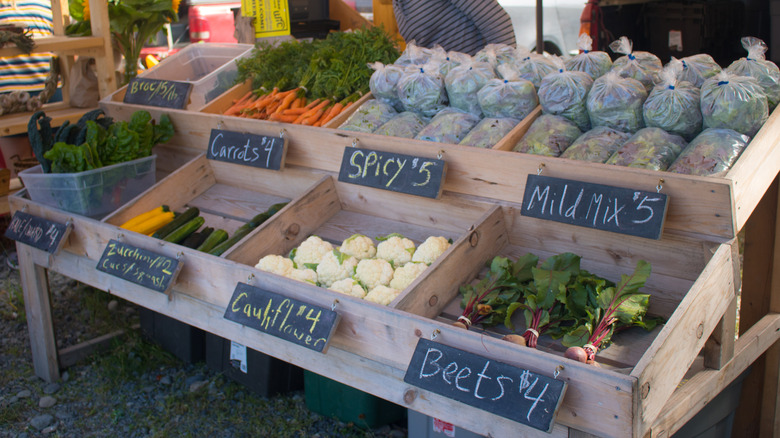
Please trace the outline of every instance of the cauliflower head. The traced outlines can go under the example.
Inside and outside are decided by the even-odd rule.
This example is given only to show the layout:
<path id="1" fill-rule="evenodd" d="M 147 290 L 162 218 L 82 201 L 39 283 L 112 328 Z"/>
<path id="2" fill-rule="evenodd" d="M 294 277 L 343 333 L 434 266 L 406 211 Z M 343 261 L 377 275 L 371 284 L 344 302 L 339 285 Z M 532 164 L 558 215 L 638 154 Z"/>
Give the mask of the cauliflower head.
<path id="1" fill-rule="evenodd" d="M 386 239 L 381 241 L 377 246 L 377 250 L 376 257 L 382 259 L 386 260 L 394 266 L 401 266 L 412 260 L 412 257 L 415 251 L 415 245 L 413 241 L 398 234 L 390 234 Z"/>
<path id="2" fill-rule="evenodd" d="M 389 287 L 402 291 L 418 277 L 428 266 L 427 264 L 419 262 L 411 262 L 395 269 L 392 280 L 389 282 Z"/>
<path id="3" fill-rule="evenodd" d="M 320 262 L 317 266 L 316 271 L 320 285 L 327 288 L 331 286 L 336 281 L 350 277 L 355 273 L 355 269 L 359 261 L 354 257 L 344 254 L 337 250 L 332 250 L 325 254 Z"/>
<path id="4" fill-rule="evenodd" d="M 346 278 L 332 283 L 332 285 L 328 289 L 344 294 L 353 296 L 357 298 L 365 298 L 366 292 L 361 285 L 357 281 L 352 278 Z"/>
<path id="5" fill-rule="evenodd" d="M 310 268 L 298 269 L 293 268 L 286 276 L 299 281 L 307 282 L 317 286 L 318 280 L 317 272 Z"/>
<path id="6" fill-rule="evenodd" d="M 302 268 L 307 264 L 319 264 L 324 255 L 333 250 L 333 245 L 330 243 L 323 240 L 319 237 L 315 235 L 311 235 L 292 251 L 294 251 L 291 255 L 292 260 L 295 262 L 296 267 Z"/>
<path id="7" fill-rule="evenodd" d="M 255 267 L 257 269 L 283 276 L 288 276 L 294 268 L 293 261 L 288 258 L 278 255 L 268 255 L 261 258 Z"/>
<path id="8" fill-rule="evenodd" d="M 372 239 L 362 234 L 354 234 L 342 242 L 339 250 L 343 253 L 353 256 L 359 260 L 373 258 L 376 254 L 376 248 Z"/>
<path id="9" fill-rule="evenodd" d="M 447 238 L 439 236 L 430 236 L 418 247 L 416 249 L 412 257 L 411 261 L 416 262 L 421 262 L 430 265 L 452 245 Z"/>
<path id="10" fill-rule="evenodd" d="M 400 293 L 400 291 L 383 285 L 379 285 L 369 291 L 364 298 L 365 300 L 377 303 L 383 305 L 387 305 L 391 303 Z"/>
<path id="11" fill-rule="evenodd" d="M 365 259 L 358 262 L 355 272 L 354 277 L 357 280 L 369 291 L 379 285 L 388 286 L 393 277 L 394 271 L 392 265 L 386 260 L 378 258 L 374 259 Z"/>

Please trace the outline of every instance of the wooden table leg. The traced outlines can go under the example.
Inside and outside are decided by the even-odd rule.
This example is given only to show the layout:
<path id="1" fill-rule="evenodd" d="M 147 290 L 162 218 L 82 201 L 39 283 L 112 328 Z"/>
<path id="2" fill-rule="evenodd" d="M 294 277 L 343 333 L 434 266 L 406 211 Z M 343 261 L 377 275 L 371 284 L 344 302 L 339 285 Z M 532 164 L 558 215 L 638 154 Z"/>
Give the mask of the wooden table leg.
<path id="1" fill-rule="evenodd" d="M 46 269 L 34 263 L 30 247 L 26 245 L 17 243 L 17 253 L 20 273 L 24 296 L 26 316 L 33 359 L 34 370 L 37 376 L 48 382 L 58 381 L 60 377 L 59 363 L 52 318 L 50 294 Z"/>

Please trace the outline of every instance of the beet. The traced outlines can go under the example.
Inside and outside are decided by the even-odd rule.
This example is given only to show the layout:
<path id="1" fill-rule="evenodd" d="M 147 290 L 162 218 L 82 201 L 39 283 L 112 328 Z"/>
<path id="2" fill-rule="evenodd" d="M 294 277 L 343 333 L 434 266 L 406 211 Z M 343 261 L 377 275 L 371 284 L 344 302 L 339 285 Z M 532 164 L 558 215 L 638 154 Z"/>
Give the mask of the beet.
<path id="1" fill-rule="evenodd" d="M 523 336 L 515 334 L 508 334 L 510 335 L 506 335 L 501 339 L 503 340 L 517 344 L 522 346 L 526 346 L 526 340 Z"/>
<path id="2" fill-rule="evenodd" d="M 574 346 L 567 349 L 565 353 L 565 357 L 574 360 L 584 363 L 586 363 L 588 359 L 588 356 L 585 350 L 581 347 Z"/>

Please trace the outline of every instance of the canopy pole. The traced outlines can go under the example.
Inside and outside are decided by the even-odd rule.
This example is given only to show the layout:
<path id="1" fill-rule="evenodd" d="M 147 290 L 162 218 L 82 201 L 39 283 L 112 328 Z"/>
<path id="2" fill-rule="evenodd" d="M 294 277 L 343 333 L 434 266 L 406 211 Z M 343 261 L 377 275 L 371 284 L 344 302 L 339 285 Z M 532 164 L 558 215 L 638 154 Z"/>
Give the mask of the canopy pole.
<path id="1" fill-rule="evenodd" d="M 543 0 L 536 0 L 536 52 L 541 55 L 544 51 L 543 23 Z"/>

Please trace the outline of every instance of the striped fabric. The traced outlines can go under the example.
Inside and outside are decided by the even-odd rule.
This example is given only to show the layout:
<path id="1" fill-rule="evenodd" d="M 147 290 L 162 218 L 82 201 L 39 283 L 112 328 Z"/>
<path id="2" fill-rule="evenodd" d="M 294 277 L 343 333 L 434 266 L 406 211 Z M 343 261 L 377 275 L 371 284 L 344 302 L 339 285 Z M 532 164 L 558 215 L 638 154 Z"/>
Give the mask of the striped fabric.
<path id="1" fill-rule="evenodd" d="M 15 91 L 38 91 L 43 89 L 45 80 L 49 73 L 50 53 L 35 53 L 31 55 L 21 55 L 13 57 L 0 57 L 0 93 Z M 16 25 L 30 30 L 34 38 L 46 37 L 53 35 L 52 24 L 51 2 L 44 0 L 0 0 L 0 25 Z"/>
<path id="2" fill-rule="evenodd" d="M 438 44 L 447 50 L 453 50 L 473 55 L 486 45 L 499 43 L 515 45 L 515 37 L 511 19 L 505 10 L 494 0 L 393 0 L 393 7 L 400 34 L 408 42 L 414 40 L 418 46 L 429 47 Z"/>

